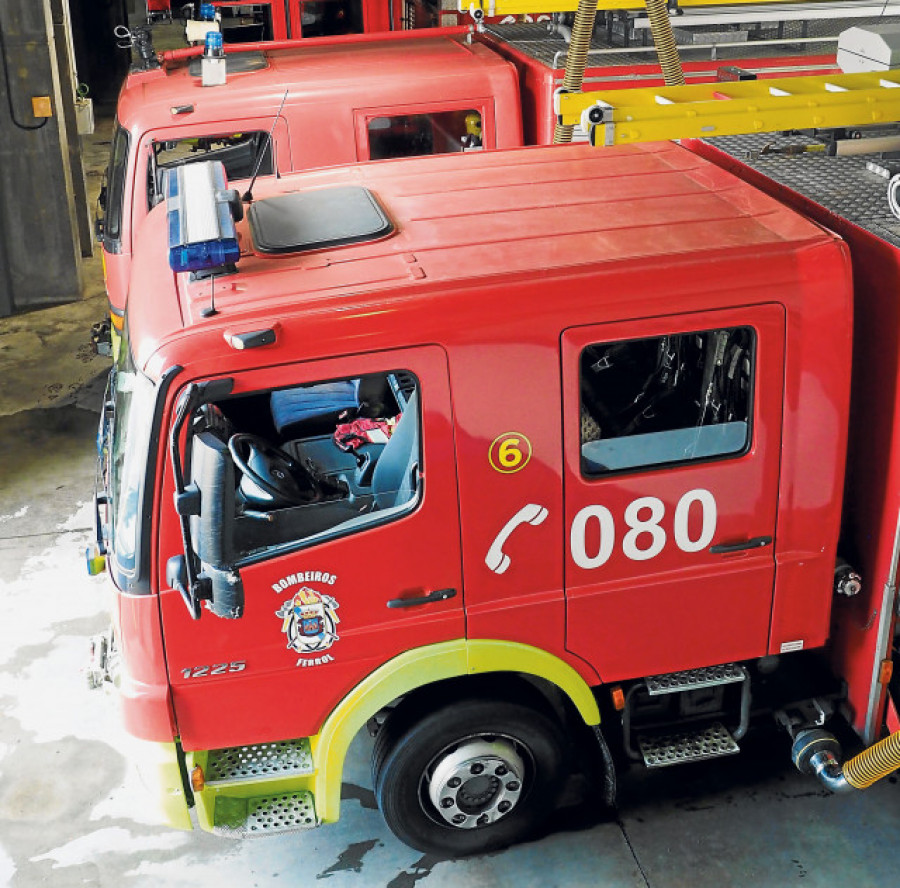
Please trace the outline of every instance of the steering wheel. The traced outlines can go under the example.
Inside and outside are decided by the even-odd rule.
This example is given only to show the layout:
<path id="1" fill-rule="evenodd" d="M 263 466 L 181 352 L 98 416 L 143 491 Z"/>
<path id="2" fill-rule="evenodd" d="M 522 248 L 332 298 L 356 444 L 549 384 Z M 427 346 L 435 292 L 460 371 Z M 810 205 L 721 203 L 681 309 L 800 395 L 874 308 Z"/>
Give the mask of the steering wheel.
<path id="1" fill-rule="evenodd" d="M 244 433 L 236 433 L 229 438 L 228 447 L 234 463 L 257 490 L 242 490 L 245 496 L 264 505 L 304 505 L 317 501 L 321 495 L 318 480 L 313 473 L 283 450 L 273 445 L 260 436 Z M 259 491 L 263 492 L 269 497 L 260 497 Z"/>

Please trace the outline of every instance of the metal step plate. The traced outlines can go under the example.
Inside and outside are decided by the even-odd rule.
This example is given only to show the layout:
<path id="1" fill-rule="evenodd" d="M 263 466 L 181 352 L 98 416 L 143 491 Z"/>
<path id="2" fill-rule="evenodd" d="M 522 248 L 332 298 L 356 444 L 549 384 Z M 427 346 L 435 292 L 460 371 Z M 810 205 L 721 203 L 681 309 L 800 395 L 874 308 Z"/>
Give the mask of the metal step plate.
<path id="1" fill-rule="evenodd" d="M 229 784 L 311 774 L 314 768 L 309 739 L 303 739 L 221 749 L 209 751 L 206 772 L 206 785 Z"/>
<path id="2" fill-rule="evenodd" d="M 735 664 L 724 664 L 716 666 L 652 676 L 648 677 L 645 682 L 648 693 L 652 696 L 674 693 L 696 689 L 741 682 L 748 676 L 743 668 Z"/>
<path id="3" fill-rule="evenodd" d="M 739 753 L 740 749 L 728 730 L 721 723 L 717 722 L 695 732 L 682 732 L 666 735 L 638 736 L 638 745 L 648 768 L 655 768 L 714 758 Z"/>
<path id="4" fill-rule="evenodd" d="M 312 828 L 317 826 L 313 794 L 306 791 L 249 800 L 246 829 L 248 835 L 289 831 Z"/>
<path id="5" fill-rule="evenodd" d="M 234 838 L 276 834 L 318 827 L 313 794 L 305 790 L 247 799 L 232 799 L 220 796 L 216 801 L 214 833 Z"/>

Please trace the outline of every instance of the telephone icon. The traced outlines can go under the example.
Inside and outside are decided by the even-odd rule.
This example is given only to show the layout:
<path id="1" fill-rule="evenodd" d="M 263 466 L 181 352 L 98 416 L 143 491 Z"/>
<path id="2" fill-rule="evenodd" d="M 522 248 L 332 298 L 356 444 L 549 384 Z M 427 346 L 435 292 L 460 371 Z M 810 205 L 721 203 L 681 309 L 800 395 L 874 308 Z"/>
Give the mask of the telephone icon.
<path id="1" fill-rule="evenodd" d="M 548 510 L 542 506 L 531 503 L 523 507 L 510 518 L 495 538 L 488 550 L 485 560 L 486 565 L 490 570 L 499 575 L 504 573 L 510 565 L 511 561 L 510 557 L 503 551 L 503 547 L 517 527 L 524 524 L 535 526 L 540 525 L 548 516 Z"/>

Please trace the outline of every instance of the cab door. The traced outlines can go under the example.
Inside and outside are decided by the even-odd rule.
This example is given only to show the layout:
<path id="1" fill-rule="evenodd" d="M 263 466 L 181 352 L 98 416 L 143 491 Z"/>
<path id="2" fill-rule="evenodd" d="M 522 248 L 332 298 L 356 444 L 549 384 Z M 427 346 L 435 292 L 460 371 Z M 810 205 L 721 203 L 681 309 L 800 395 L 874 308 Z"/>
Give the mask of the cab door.
<path id="1" fill-rule="evenodd" d="M 243 587 L 243 615 L 226 620 L 204 610 L 199 621 L 192 620 L 177 590 L 164 588 L 160 597 L 175 715 L 186 749 L 211 748 L 314 735 L 339 701 L 370 674 L 402 652 L 465 636 L 456 477 L 446 356 L 440 348 L 431 346 L 235 374 L 232 394 L 206 410 L 211 427 L 201 437 L 234 451 L 234 468 L 217 476 L 236 490 L 231 561 Z M 267 501 L 266 490 L 286 468 L 283 462 L 258 458 L 270 444 L 317 474 L 321 487 L 305 506 L 295 487 L 290 502 Z M 171 525 L 161 538 L 170 540 L 174 513 L 166 511 L 162 519 Z M 177 553 L 162 551 L 160 563 Z"/>
<path id="2" fill-rule="evenodd" d="M 568 531 L 566 565 L 567 648 L 593 665 L 604 681 L 669 672 L 765 655 L 773 597 L 783 378 L 784 314 L 780 305 L 748 307 L 569 329 L 562 335 L 566 518 Z"/>

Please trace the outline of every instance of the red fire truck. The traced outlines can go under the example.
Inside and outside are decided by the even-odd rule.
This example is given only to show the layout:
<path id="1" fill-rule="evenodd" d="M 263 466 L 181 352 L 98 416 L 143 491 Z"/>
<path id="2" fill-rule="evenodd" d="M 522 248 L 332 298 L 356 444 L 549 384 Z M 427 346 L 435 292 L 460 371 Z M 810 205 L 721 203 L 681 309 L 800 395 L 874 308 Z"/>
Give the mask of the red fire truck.
<path id="1" fill-rule="evenodd" d="M 894 288 L 869 289 L 880 272 L 893 282 L 898 251 L 864 232 L 851 244 L 778 199 L 680 145 L 661 143 L 599 151 L 581 144 L 345 166 L 261 180 L 243 201 L 216 163 L 182 166 L 168 176 L 166 203 L 150 211 L 137 245 L 123 341 L 101 418 L 96 568 L 103 559 L 116 590 L 112 634 L 95 645 L 97 676 L 116 682 L 126 728 L 140 741 L 169 823 L 241 836 L 300 829 L 338 820 L 343 764 L 352 738 L 367 726 L 375 733 L 373 776 L 377 802 L 392 831 L 415 848 L 455 855 L 502 847 L 530 833 L 553 809 L 568 772 L 588 769 L 612 803 L 620 770 L 734 754 L 756 718 L 777 719 L 797 764 L 836 789 L 861 789 L 900 763 L 896 713 L 887 698 L 895 617 L 898 515 L 895 381 L 900 363 Z M 844 762 L 834 734 L 848 722 L 871 748 Z"/>
<path id="2" fill-rule="evenodd" d="M 158 65 L 151 46 L 139 50 L 151 63 L 132 73 L 123 85 L 119 98 L 99 228 L 111 318 L 117 329 L 121 327 L 128 291 L 135 238 L 146 215 L 163 197 L 163 178 L 167 169 L 212 157 L 223 161 L 231 181 L 347 162 L 485 147 L 510 147 L 523 144 L 517 79 L 511 66 L 482 44 L 468 44 L 452 33 L 405 32 L 372 39 L 304 41 L 282 49 L 249 49 L 227 57 L 230 73 L 223 86 L 203 88 L 200 53 Z"/>
<path id="3" fill-rule="evenodd" d="M 560 31 L 548 33 L 546 24 L 492 26 L 478 32 L 463 28 L 311 39 L 299 42 L 226 45 L 227 82 L 219 86 L 203 88 L 201 47 L 156 54 L 145 32 L 136 36 L 135 55 L 141 62 L 124 83 L 119 98 L 100 228 L 110 313 L 114 327 L 120 328 L 128 292 L 132 251 L 141 222 L 160 197 L 163 171 L 175 165 L 215 157 L 224 160 L 231 181 L 249 177 L 260 142 L 271 138 L 274 148 L 261 157 L 259 173 L 264 175 L 358 160 L 552 142 L 554 121 L 553 96 L 561 84 L 568 46 Z M 833 20 L 824 36 L 795 44 L 799 22 L 782 23 L 782 41 L 770 40 L 777 32 L 732 30 L 730 41 L 682 48 L 683 65 L 687 82 L 715 81 L 722 69 L 740 65 L 741 76 L 829 73 L 835 70 L 835 42 L 845 22 Z M 584 78 L 586 90 L 662 83 L 652 45 L 643 45 L 638 19 L 622 34 L 610 32 L 590 61 Z"/>
<path id="4" fill-rule="evenodd" d="M 449 9 L 439 0 L 318 0 L 259 0 L 250 4 L 239 0 L 213 0 L 210 4 L 216 11 L 226 40 L 245 42 L 249 40 L 284 40 L 314 37 L 383 32 L 468 24 L 473 21 L 467 7 L 460 10 L 457 3 Z M 486 21 L 550 19 L 547 15 L 496 16 L 488 16 Z M 479 9 L 479 21 L 485 19 Z"/>

